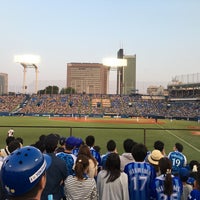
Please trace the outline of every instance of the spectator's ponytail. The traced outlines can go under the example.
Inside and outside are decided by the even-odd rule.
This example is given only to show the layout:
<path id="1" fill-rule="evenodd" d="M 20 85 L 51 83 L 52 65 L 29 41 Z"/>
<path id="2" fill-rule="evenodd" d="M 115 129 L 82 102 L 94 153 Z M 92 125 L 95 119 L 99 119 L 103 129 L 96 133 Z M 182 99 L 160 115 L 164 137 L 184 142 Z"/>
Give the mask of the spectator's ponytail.
<path id="1" fill-rule="evenodd" d="M 173 192 L 173 188 L 172 177 L 171 172 L 172 166 L 171 161 L 166 157 L 164 157 L 160 159 L 159 162 L 159 167 L 162 175 L 163 174 L 165 176 L 164 185 L 164 194 L 167 194 L 165 195 L 170 196 Z"/>
<path id="2" fill-rule="evenodd" d="M 77 158 L 75 166 L 75 174 L 78 179 L 83 179 L 87 177 L 86 174 L 87 169 L 89 165 L 89 161 L 87 157 L 84 155 L 79 155 Z"/>
<path id="3" fill-rule="evenodd" d="M 173 187 L 172 180 L 171 169 L 167 169 L 165 176 L 164 185 L 164 194 L 167 194 L 165 195 L 170 196 L 173 192 Z"/>

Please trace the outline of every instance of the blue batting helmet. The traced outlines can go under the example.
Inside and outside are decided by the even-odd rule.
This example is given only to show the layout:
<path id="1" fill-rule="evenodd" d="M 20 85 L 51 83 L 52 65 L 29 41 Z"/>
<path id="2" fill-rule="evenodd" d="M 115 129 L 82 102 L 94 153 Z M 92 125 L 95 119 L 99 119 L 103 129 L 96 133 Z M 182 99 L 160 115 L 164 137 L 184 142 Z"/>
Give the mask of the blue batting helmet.
<path id="1" fill-rule="evenodd" d="M 4 161 L 1 170 L 1 177 L 3 185 L 3 186 L 7 191 L 9 195 L 14 196 L 19 196 L 24 194 L 30 191 L 40 180 L 42 176 L 46 170 L 50 165 L 51 161 L 51 157 L 47 155 L 41 153 L 41 151 L 36 148 L 32 146 L 26 146 L 16 150 L 7 157 Z"/>

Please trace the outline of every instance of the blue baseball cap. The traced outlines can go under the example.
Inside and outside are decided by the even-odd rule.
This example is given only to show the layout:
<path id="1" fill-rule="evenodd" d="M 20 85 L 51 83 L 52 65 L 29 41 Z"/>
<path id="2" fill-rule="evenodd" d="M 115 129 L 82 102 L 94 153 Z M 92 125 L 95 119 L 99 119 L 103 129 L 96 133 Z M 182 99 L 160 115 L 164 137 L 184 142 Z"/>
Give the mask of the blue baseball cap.
<path id="1" fill-rule="evenodd" d="M 183 167 L 179 170 L 179 176 L 182 177 L 189 177 L 190 172 L 189 171 L 187 168 Z"/>
<path id="2" fill-rule="evenodd" d="M 67 138 L 65 142 L 66 145 L 72 148 L 76 146 L 77 140 L 74 136 L 71 136 Z"/>
<path id="3" fill-rule="evenodd" d="M 79 148 L 83 142 L 84 141 L 80 138 L 76 138 L 76 147 Z"/>

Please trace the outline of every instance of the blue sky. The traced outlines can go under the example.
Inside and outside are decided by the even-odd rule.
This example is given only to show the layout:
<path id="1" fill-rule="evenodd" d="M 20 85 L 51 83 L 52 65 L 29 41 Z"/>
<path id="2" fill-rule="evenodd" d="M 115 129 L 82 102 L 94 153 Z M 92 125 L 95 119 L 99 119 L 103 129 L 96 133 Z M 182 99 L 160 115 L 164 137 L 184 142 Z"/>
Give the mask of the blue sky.
<path id="1" fill-rule="evenodd" d="M 101 63 L 103 58 L 108 57 L 115 57 L 119 48 L 123 48 L 126 55 L 131 55 L 136 54 L 137 58 L 137 82 L 152 84 L 160 82 L 170 82 L 172 78 L 177 75 L 200 73 L 200 0 L 89 0 L 0 0 L 0 72 L 8 73 L 9 79 L 9 86 L 11 90 L 22 85 L 23 75 L 23 70 L 21 66 L 13 61 L 14 55 L 23 54 L 35 54 L 41 56 L 41 62 L 39 66 L 39 79 L 49 85 L 55 80 L 66 83 L 66 65 L 70 62 L 96 62 Z M 27 84 L 31 84 L 34 80 L 35 76 L 34 70 L 29 69 L 27 73 Z M 114 81 L 116 77 L 114 75 L 110 79 Z"/>

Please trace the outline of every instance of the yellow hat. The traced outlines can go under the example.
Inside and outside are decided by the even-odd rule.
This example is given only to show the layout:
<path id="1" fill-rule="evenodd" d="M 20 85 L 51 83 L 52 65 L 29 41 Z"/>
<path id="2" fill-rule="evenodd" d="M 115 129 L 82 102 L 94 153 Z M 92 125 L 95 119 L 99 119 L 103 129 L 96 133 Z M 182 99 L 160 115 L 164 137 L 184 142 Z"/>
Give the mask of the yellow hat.
<path id="1" fill-rule="evenodd" d="M 159 160 L 163 157 L 164 157 L 162 153 L 160 152 L 162 151 L 157 150 L 153 150 L 152 152 L 148 157 L 149 164 L 150 163 L 156 165 L 158 165 Z"/>

